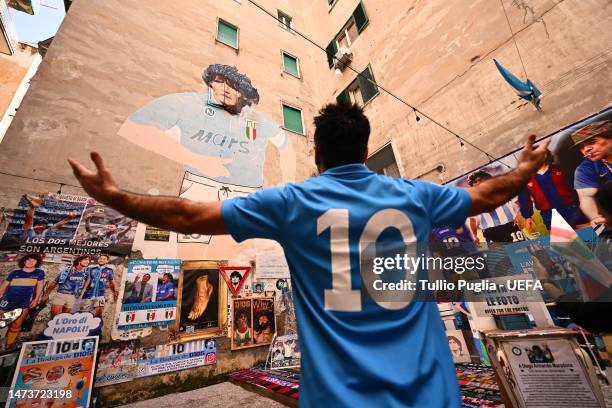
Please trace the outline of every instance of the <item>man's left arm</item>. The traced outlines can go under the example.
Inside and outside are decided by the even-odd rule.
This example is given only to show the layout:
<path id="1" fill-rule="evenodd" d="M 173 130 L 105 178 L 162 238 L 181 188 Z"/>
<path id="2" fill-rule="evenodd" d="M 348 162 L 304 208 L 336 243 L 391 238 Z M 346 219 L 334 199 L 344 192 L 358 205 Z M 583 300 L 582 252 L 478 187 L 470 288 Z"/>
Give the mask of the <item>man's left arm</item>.
<path id="1" fill-rule="evenodd" d="M 68 159 L 77 179 L 88 194 L 99 202 L 118 211 L 134 220 L 153 226 L 185 234 L 199 233 L 209 235 L 220 235 L 228 233 L 221 217 L 221 202 L 197 202 L 177 197 L 163 196 L 152 196 L 133 193 L 120 189 L 114 181 L 110 173 L 105 167 L 101 156 L 95 152 L 91 152 L 91 158 L 96 166 L 96 171 L 91 171 L 73 159 Z"/>

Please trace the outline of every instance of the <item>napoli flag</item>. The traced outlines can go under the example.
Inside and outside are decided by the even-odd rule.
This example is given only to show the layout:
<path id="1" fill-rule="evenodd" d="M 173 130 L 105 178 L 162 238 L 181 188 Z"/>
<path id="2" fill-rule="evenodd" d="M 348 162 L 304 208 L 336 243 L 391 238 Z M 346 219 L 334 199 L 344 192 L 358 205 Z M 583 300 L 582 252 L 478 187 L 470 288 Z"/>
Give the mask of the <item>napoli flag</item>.
<path id="1" fill-rule="evenodd" d="M 518 96 L 534 104 L 534 106 L 540 111 L 540 100 L 542 96 L 542 92 L 528 79 L 524 82 L 520 80 L 514 75 L 500 64 L 497 60 L 494 59 L 494 63 L 504 79 L 517 91 Z"/>

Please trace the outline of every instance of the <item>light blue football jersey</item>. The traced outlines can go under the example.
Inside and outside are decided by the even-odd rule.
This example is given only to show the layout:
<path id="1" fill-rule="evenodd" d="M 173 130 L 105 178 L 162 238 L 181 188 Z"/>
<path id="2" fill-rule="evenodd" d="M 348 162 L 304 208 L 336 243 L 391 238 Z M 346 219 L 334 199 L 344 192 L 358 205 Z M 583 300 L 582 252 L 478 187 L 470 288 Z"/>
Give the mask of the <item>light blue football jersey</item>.
<path id="1" fill-rule="evenodd" d="M 287 135 L 271 118 L 249 106 L 244 106 L 239 114 L 231 114 L 214 102 L 208 92 L 187 92 L 166 95 L 153 100 L 131 115 L 128 119 L 139 124 L 154 127 L 166 132 L 175 126 L 180 129 L 180 144 L 194 153 L 201 155 L 222 158 L 231 160 L 225 166 L 229 172 L 229 176 L 212 176 L 202 173 L 190 166 L 186 166 L 186 170 L 194 174 L 211 178 L 222 183 L 229 183 L 250 187 L 261 187 L 263 183 L 263 168 L 268 141 L 275 143 L 278 148 L 283 149 L 287 142 Z M 248 137 L 247 127 L 253 128 L 255 137 Z"/>
<path id="2" fill-rule="evenodd" d="M 232 237 L 238 242 L 251 238 L 275 239 L 282 245 L 290 268 L 301 351 L 302 371 L 299 396 L 300 407 L 460 407 L 460 396 L 452 359 L 436 302 L 413 302 L 400 310 L 388 310 L 360 292 L 363 284 L 360 272 L 360 240 L 363 236 L 376 240 L 393 238 L 401 243 L 413 240 L 426 244 L 431 227 L 463 224 L 469 212 L 471 199 L 466 190 L 449 186 L 443 187 L 428 183 L 391 178 L 374 173 L 361 164 L 352 164 L 333 168 L 316 177 L 297 184 L 263 190 L 247 196 L 224 201 L 222 207 L 223 220 Z"/>

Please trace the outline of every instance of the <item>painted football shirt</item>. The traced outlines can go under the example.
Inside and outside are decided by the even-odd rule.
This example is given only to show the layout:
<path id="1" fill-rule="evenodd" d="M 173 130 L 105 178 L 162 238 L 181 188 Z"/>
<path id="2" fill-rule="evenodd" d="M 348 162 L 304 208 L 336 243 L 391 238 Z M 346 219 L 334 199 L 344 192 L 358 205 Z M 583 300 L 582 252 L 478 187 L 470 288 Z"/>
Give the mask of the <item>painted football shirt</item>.
<path id="1" fill-rule="evenodd" d="M 157 288 L 156 301 L 160 301 L 160 298 L 164 297 L 170 294 L 171 293 L 174 295 L 169 298 L 168 298 L 163 301 L 167 301 L 176 300 L 175 293 L 175 287 L 173 283 L 174 282 L 166 282 L 168 283 L 164 283 L 158 284 Z"/>
<path id="2" fill-rule="evenodd" d="M 251 238 L 264 238 L 278 241 L 282 245 L 290 269 L 301 350 L 302 371 L 299 402 L 301 407 L 350 407 L 421 407 L 428 406 L 460 407 L 460 401 L 453 363 L 436 302 L 415 302 L 400 310 L 387 310 L 365 296 L 361 296 L 360 311 L 333 311 L 325 305 L 325 291 L 332 289 L 332 258 L 331 245 L 345 247 L 350 260 L 350 267 L 335 274 L 349 274 L 351 289 L 357 291 L 363 288 L 359 267 L 359 241 L 368 221 L 381 210 L 395 210 L 408 217 L 412 224 L 417 242 L 427 243 L 431 227 L 464 225 L 472 201 L 466 190 L 448 186 L 440 187 L 429 183 L 396 179 L 376 174 L 360 163 L 328 169 L 322 175 L 300 183 L 262 190 L 246 197 L 238 197 L 222 202 L 222 219 L 234 239 L 239 242 Z M 330 229 L 320 229 L 321 217 L 331 209 L 339 209 L 348 214 L 348 224 L 338 230 L 344 238 L 331 240 Z M 388 226 L 375 241 L 403 243 L 401 232 L 393 226 Z M 343 255 L 339 249 L 334 255 Z"/>
<path id="3" fill-rule="evenodd" d="M 610 168 L 610 164 L 607 165 L 603 160 L 596 161 L 585 159 L 579 165 L 576 169 L 574 175 L 574 189 L 594 188 L 598 188 L 607 181 L 612 180 L 612 172 Z"/>
<path id="4" fill-rule="evenodd" d="M 220 182 L 251 187 L 260 187 L 263 183 L 263 169 L 267 141 L 271 142 L 280 148 L 284 148 L 287 141 L 287 136 L 272 119 L 248 106 L 243 107 L 240 114 L 233 115 L 213 102 L 209 102 L 209 92 L 198 93 L 193 92 L 171 94 L 155 99 L 133 114 L 128 119 L 139 124 L 155 127 L 177 138 L 183 146 L 196 154 L 232 160 L 224 166 L 229 170 L 229 176 L 216 177 L 205 174 L 188 165 L 185 169 L 192 173 L 210 178 Z M 180 132 L 176 132 L 177 127 Z"/>
<path id="5" fill-rule="evenodd" d="M 80 295 L 80 292 L 83 287 L 89 276 L 89 272 L 88 268 L 84 268 L 83 270 L 79 271 L 70 267 L 70 271 L 66 274 L 59 274 L 55 280 L 56 284 L 58 284 L 57 292 L 63 294 L 69 294 L 73 295 L 77 297 Z"/>
<path id="6" fill-rule="evenodd" d="M 32 300 L 35 293 L 35 289 L 38 282 L 44 280 L 45 272 L 41 269 L 36 268 L 31 272 L 27 272 L 21 269 L 17 269 L 12 271 L 7 275 L 6 279 L 10 284 L 4 295 L 0 300 L 0 310 L 11 310 L 17 308 L 27 308 Z"/>
<path id="7" fill-rule="evenodd" d="M 89 268 L 90 282 L 89 286 L 83 298 L 86 299 L 90 299 L 93 297 L 100 297 L 105 295 L 105 291 L 110 281 L 114 280 L 113 279 L 113 268 L 109 265 L 105 265 L 101 267 L 97 265 Z"/>

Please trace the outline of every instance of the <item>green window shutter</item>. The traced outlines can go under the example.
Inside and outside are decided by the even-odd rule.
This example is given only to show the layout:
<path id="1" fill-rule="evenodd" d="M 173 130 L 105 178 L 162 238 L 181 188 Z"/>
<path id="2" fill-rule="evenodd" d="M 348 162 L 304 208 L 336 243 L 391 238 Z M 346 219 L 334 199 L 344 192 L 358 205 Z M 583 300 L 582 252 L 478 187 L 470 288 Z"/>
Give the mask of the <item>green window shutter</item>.
<path id="1" fill-rule="evenodd" d="M 238 29 L 221 20 L 219 20 L 218 24 L 218 28 L 217 39 L 222 42 L 235 48 L 238 48 Z"/>
<path id="2" fill-rule="evenodd" d="M 355 10 L 353 14 L 353 17 L 359 33 L 361 33 L 363 30 L 367 25 L 369 21 L 369 20 L 362 2 L 360 2 Z"/>
<path id="3" fill-rule="evenodd" d="M 329 67 L 330 68 L 332 68 L 334 63 L 334 57 L 337 51 L 337 46 L 335 40 L 332 40 L 328 46 L 327 45 L 326 51 Z"/>
<path id="4" fill-rule="evenodd" d="M 288 73 L 297 77 L 299 77 L 299 74 L 298 63 L 297 59 L 291 56 L 284 53 L 283 52 L 283 57 L 284 71 Z"/>
<path id="5" fill-rule="evenodd" d="M 337 102 L 341 104 L 351 105 L 351 101 L 350 96 L 348 90 L 348 88 L 345 88 L 336 98 Z"/>
<path id="6" fill-rule="evenodd" d="M 301 111 L 286 105 L 283 105 L 283 117 L 284 127 L 289 130 L 300 134 L 304 134 L 302 122 L 302 118 Z"/>
<path id="7" fill-rule="evenodd" d="M 378 92 L 378 88 L 375 84 L 371 82 L 366 79 L 367 78 L 374 81 L 374 78 L 369 64 L 359 77 L 359 85 L 362 97 L 364 104 L 373 98 Z"/>

